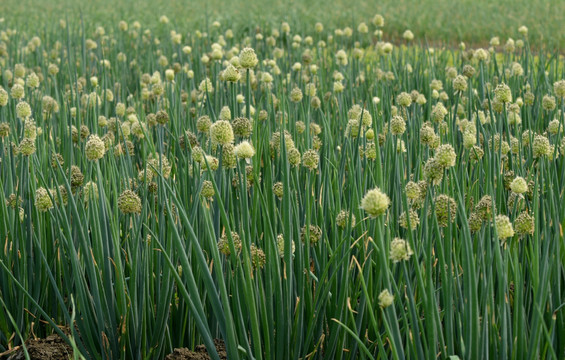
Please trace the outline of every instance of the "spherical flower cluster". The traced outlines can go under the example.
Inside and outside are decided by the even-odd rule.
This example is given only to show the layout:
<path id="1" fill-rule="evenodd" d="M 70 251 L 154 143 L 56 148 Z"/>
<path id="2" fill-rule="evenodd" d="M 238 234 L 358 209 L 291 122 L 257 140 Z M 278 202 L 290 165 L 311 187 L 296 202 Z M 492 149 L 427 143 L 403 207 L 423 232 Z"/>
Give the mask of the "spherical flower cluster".
<path id="1" fill-rule="evenodd" d="M 259 269 L 263 268 L 266 262 L 266 257 L 264 251 L 256 246 L 255 244 L 251 244 L 250 250 L 250 254 L 252 263 L 254 269 Z"/>
<path id="2" fill-rule="evenodd" d="M 393 50 L 393 45 L 389 42 L 385 42 L 387 43 L 382 44 L 382 48 L 381 49 L 383 54 L 391 54 Z"/>
<path id="3" fill-rule="evenodd" d="M 5 200 L 6 206 L 10 207 L 13 209 L 15 209 L 20 206 L 22 202 L 22 198 L 13 193 L 9 195 L 9 197 Z"/>
<path id="4" fill-rule="evenodd" d="M 98 187 L 96 183 L 92 181 L 88 181 L 85 185 L 83 189 L 84 200 L 88 202 L 91 198 L 95 200 L 99 199 L 99 194 Z"/>
<path id="5" fill-rule="evenodd" d="M 3 107 L 7 105 L 9 97 L 7 91 L 4 89 L 0 87 L 0 107 Z"/>
<path id="6" fill-rule="evenodd" d="M 35 153 L 36 152 L 36 148 L 34 139 L 33 139 L 26 137 L 24 138 L 23 138 L 19 145 L 19 149 L 18 149 L 21 154 L 25 156 L 29 156 Z"/>
<path id="7" fill-rule="evenodd" d="M 165 72 L 165 76 L 166 80 L 171 82 L 174 81 L 175 73 L 173 69 L 167 69 Z"/>
<path id="8" fill-rule="evenodd" d="M 282 199 L 284 192 L 283 182 L 276 182 L 273 186 L 273 193 L 280 199 Z"/>
<path id="9" fill-rule="evenodd" d="M 35 205 L 38 210 L 42 212 L 45 212 L 53 208 L 53 203 L 51 199 L 50 194 L 47 189 L 46 189 L 42 187 L 36 190 L 35 197 Z"/>
<path id="10" fill-rule="evenodd" d="M 356 104 L 349 109 L 347 114 L 349 119 L 354 119 L 359 120 L 363 111 L 363 109 L 360 105 Z"/>
<path id="11" fill-rule="evenodd" d="M 315 83 L 307 83 L 305 86 L 305 92 L 307 96 L 312 97 L 316 96 L 316 87 Z"/>
<path id="12" fill-rule="evenodd" d="M 80 136 L 81 140 L 85 140 L 90 134 L 90 132 L 89 128 L 85 125 L 84 124 L 80 126 Z M 122 123 L 122 128 L 125 126 L 129 127 L 128 128 L 127 132 L 123 135 L 126 137 L 129 136 L 130 130 L 130 124 L 128 123 L 124 123 L 123 125 Z"/>
<path id="13" fill-rule="evenodd" d="M 24 87 L 20 84 L 17 83 L 13 85 L 11 89 L 11 97 L 15 99 L 22 99 L 25 95 L 25 91 Z"/>
<path id="14" fill-rule="evenodd" d="M 550 155 L 551 147 L 550 143 L 547 137 L 546 137 L 542 135 L 535 135 L 532 146 L 533 154 L 534 158 L 536 158 Z"/>
<path id="15" fill-rule="evenodd" d="M 348 133 L 352 138 L 356 138 L 359 136 L 360 130 L 361 128 L 359 124 L 359 120 L 355 119 L 349 119 L 347 126 L 346 133 Z"/>
<path id="16" fill-rule="evenodd" d="M 230 120 L 231 118 L 231 108 L 230 110 L 229 106 L 223 106 L 220 111 L 219 116 L 218 115 L 219 120 Z"/>
<path id="17" fill-rule="evenodd" d="M 487 195 L 484 195 L 480 200 L 475 207 L 475 212 L 484 220 L 486 220 L 490 218 L 490 214 L 492 213 L 492 200 L 491 196 Z"/>
<path id="18" fill-rule="evenodd" d="M 396 139 L 396 152 L 400 154 L 401 153 L 405 153 L 406 151 L 406 146 L 404 144 L 404 140 L 398 139 Z"/>
<path id="19" fill-rule="evenodd" d="M 284 258 L 285 252 L 285 240 L 283 235 L 281 234 L 280 233 L 277 237 L 277 247 L 279 255 L 282 258 Z M 295 250 L 295 244 L 293 240 L 291 243 L 291 254 L 294 254 Z"/>
<path id="20" fill-rule="evenodd" d="M 159 110 L 156 114 L 156 119 L 157 123 L 161 125 L 165 125 L 169 120 L 169 114 L 164 110 Z"/>
<path id="21" fill-rule="evenodd" d="M 405 189 L 405 193 L 407 197 L 410 201 L 414 201 L 419 199 L 421 197 L 421 193 L 420 186 L 416 183 L 412 181 L 410 181 L 406 184 Z"/>
<path id="22" fill-rule="evenodd" d="M 232 124 L 233 130 L 235 135 L 241 137 L 248 137 L 251 135 L 253 128 L 253 124 L 251 120 L 249 118 L 245 117 L 238 117 L 233 120 Z"/>
<path id="23" fill-rule="evenodd" d="M 218 248 L 220 252 L 227 256 L 231 255 L 231 252 L 229 244 L 230 242 L 228 238 L 227 234 L 223 234 L 218 243 Z M 240 252 L 242 247 L 242 243 L 238 234 L 237 233 L 232 231 L 231 233 L 232 243 L 235 251 L 238 253 Z"/>
<path id="24" fill-rule="evenodd" d="M 412 41 L 414 39 L 414 35 L 411 30 L 406 30 L 403 34 L 403 38 L 408 41 Z"/>
<path id="25" fill-rule="evenodd" d="M 402 92 L 397 96 L 396 101 L 399 106 L 406 107 L 410 106 L 412 102 L 412 98 L 411 98 L 410 94 L 409 94 L 405 92 Z"/>
<path id="26" fill-rule="evenodd" d="M 57 75 L 57 74 L 59 71 L 59 69 L 57 65 L 55 64 L 49 64 L 48 67 L 48 74 L 52 75 L 53 76 Z"/>
<path id="27" fill-rule="evenodd" d="M 501 240 L 514 236 L 514 231 L 512 225 L 508 216 L 502 215 L 497 215 L 495 219 L 495 221 L 498 237 Z"/>
<path id="28" fill-rule="evenodd" d="M 85 105 L 92 107 L 100 106 L 101 104 L 101 100 L 99 96 L 96 92 L 92 92 L 89 94 L 84 99 L 84 101 L 86 101 Z"/>
<path id="29" fill-rule="evenodd" d="M 521 76 L 525 73 L 521 64 L 517 62 L 514 62 L 512 65 L 511 72 L 513 76 Z"/>
<path id="30" fill-rule="evenodd" d="M 496 153 L 497 152 L 500 151 L 502 155 L 506 154 L 510 151 L 510 147 L 507 141 L 503 140 L 502 139 L 500 135 L 501 134 L 496 134 L 489 140 L 488 144 L 489 148 L 494 145 L 494 149 Z"/>
<path id="31" fill-rule="evenodd" d="M 116 104 L 116 108 L 115 110 L 117 115 L 121 117 L 122 117 L 125 115 L 126 111 L 126 106 L 125 104 L 120 102 Z"/>
<path id="32" fill-rule="evenodd" d="M 313 96 L 310 101 L 310 104 L 312 108 L 316 109 L 320 108 L 321 104 L 321 101 L 317 96 Z"/>
<path id="33" fill-rule="evenodd" d="M 518 32 L 524 36 L 527 36 L 528 32 L 528 28 L 525 26 L 523 25 L 518 28 Z"/>
<path id="34" fill-rule="evenodd" d="M 434 122 L 438 123 L 443 121 L 445 117 L 448 113 L 448 111 L 444 105 L 442 104 L 444 103 L 438 102 L 433 108 L 431 113 L 431 117 Z M 432 130 L 433 132 L 433 127 Z"/>
<path id="35" fill-rule="evenodd" d="M 270 73 L 266 72 L 263 72 L 261 75 L 261 81 L 266 84 L 267 84 L 268 87 L 270 87 L 270 85 L 273 81 L 273 77 Z"/>
<path id="36" fill-rule="evenodd" d="M 247 141 L 244 141 L 235 146 L 234 150 L 234 154 L 239 158 L 243 159 L 247 159 L 252 158 L 255 154 L 255 150 L 251 144 Z"/>
<path id="37" fill-rule="evenodd" d="M 198 118 L 196 125 L 196 127 L 199 132 L 207 134 L 209 131 L 212 123 L 208 115 L 203 115 Z"/>
<path id="38" fill-rule="evenodd" d="M 62 168 L 64 164 L 64 159 L 62 155 L 59 153 L 53 153 L 51 157 L 51 167 L 53 168 L 57 168 L 59 164 Z M 72 171 L 72 168 L 71 169 Z"/>
<path id="39" fill-rule="evenodd" d="M 453 80 L 453 87 L 455 91 L 461 92 L 465 92 L 467 89 L 467 79 L 465 76 L 461 75 L 457 75 Z"/>
<path id="40" fill-rule="evenodd" d="M 418 94 L 415 101 L 418 105 L 422 106 L 426 104 L 427 102 L 427 100 L 424 94 Z"/>
<path id="41" fill-rule="evenodd" d="M 288 150 L 287 157 L 290 164 L 295 167 L 299 165 L 301 162 L 301 154 L 299 150 L 293 147 Z"/>
<path id="42" fill-rule="evenodd" d="M 471 149 L 476 143 L 476 135 L 471 132 L 468 132 L 468 131 L 463 134 L 463 144 L 466 149 Z"/>
<path id="43" fill-rule="evenodd" d="M 478 231 L 482 228 L 483 220 L 476 212 L 472 212 L 469 217 L 468 221 L 469 229 L 471 233 L 474 233 Z"/>
<path id="44" fill-rule="evenodd" d="M 522 121 L 520 116 L 519 113 L 515 112 L 509 112 L 507 117 L 508 119 L 508 124 L 511 125 L 520 125 Z"/>
<path id="45" fill-rule="evenodd" d="M 16 113 L 19 118 L 24 120 L 30 117 L 31 115 L 31 109 L 30 105 L 26 102 L 24 101 L 20 101 L 16 106 Z"/>
<path id="46" fill-rule="evenodd" d="M 527 105 L 533 105 L 535 99 L 535 95 L 530 91 L 526 91 L 524 94 L 524 103 Z"/>
<path id="47" fill-rule="evenodd" d="M 554 96 L 549 95 L 545 95 L 542 99 L 542 106 L 544 110 L 548 111 L 552 111 L 555 109 L 556 105 L 556 101 Z"/>
<path id="48" fill-rule="evenodd" d="M 284 141 L 284 144 L 288 152 L 289 151 L 290 153 L 290 149 L 295 148 L 295 145 L 291 135 L 286 129 L 284 132 L 284 140 L 281 136 L 281 133 L 278 131 L 273 133 L 271 137 L 270 144 L 271 149 L 278 151 L 276 152 L 280 151 L 282 142 Z"/>
<path id="49" fill-rule="evenodd" d="M 306 243 L 307 236 L 307 230 L 309 233 L 309 238 L 310 245 L 314 245 L 320 240 L 322 235 L 322 231 L 320 227 L 316 225 L 309 225 L 311 226 L 304 225 L 301 230 L 301 239 L 303 243 Z"/>
<path id="50" fill-rule="evenodd" d="M 388 289 L 384 289 L 378 296 L 379 306 L 384 309 L 392 305 L 394 301 L 394 296 L 390 293 Z"/>
<path id="51" fill-rule="evenodd" d="M 561 126 L 559 120 L 555 119 L 551 121 L 550 121 L 548 125 L 547 130 L 550 134 L 554 135 L 558 134 Z"/>
<path id="52" fill-rule="evenodd" d="M 34 120 L 30 118 L 29 118 L 25 120 L 24 125 L 24 137 L 32 140 L 36 140 L 37 134 L 38 129 Z"/>
<path id="53" fill-rule="evenodd" d="M 222 151 L 222 167 L 228 169 L 235 168 L 237 164 L 237 159 L 235 153 L 235 148 L 233 144 L 227 144 L 223 146 Z"/>
<path id="54" fill-rule="evenodd" d="M 517 177 L 510 183 L 510 188 L 514 193 L 518 194 L 522 194 L 528 191 L 528 185 L 525 179 L 521 177 Z"/>
<path id="55" fill-rule="evenodd" d="M 393 135 L 402 135 L 406 130 L 406 125 L 405 121 L 403 117 L 397 115 L 392 118 L 390 124 L 390 130 Z"/>
<path id="56" fill-rule="evenodd" d="M 451 144 L 446 144 L 438 147 L 435 154 L 435 159 L 442 167 L 446 168 L 454 166 L 456 162 L 456 154 L 454 149 Z"/>
<path id="57" fill-rule="evenodd" d="M 399 220 L 399 225 L 404 228 L 406 229 L 415 230 L 418 226 L 420 223 L 419 217 L 417 212 L 411 209 L 407 212 L 405 211 L 400 215 Z M 410 224 L 407 224 L 409 220 Z"/>
<path id="58" fill-rule="evenodd" d="M 383 27 L 385 22 L 384 23 L 384 18 L 382 15 L 378 14 L 377 14 L 373 17 L 372 21 L 373 25 L 374 25 L 377 27 Z"/>
<path id="59" fill-rule="evenodd" d="M 140 197 L 134 192 L 130 190 L 124 190 L 118 198 L 118 206 L 119 210 L 125 214 L 137 214 L 141 213 L 142 208 L 141 201 Z"/>
<path id="60" fill-rule="evenodd" d="M 473 77 L 476 71 L 476 69 L 471 65 L 468 64 L 464 66 L 462 70 L 462 74 L 469 79 Z"/>
<path id="61" fill-rule="evenodd" d="M 42 101 L 42 107 L 43 113 L 48 116 L 47 117 L 53 113 L 58 113 L 59 111 L 59 105 L 57 101 L 53 98 L 50 96 L 45 95 L 47 96 L 43 96 Z"/>
<path id="62" fill-rule="evenodd" d="M 333 85 L 333 91 L 336 93 L 340 93 L 344 91 L 345 87 L 341 81 L 335 81 Z"/>
<path id="63" fill-rule="evenodd" d="M 61 203 L 66 206 L 68 203 L 68 193 L 66 188 L 65 185 L 61 185 L 56 189 L 52 190 L 52 193 L 54 197 L 55 201 L 57 205 L 60 205 Z"/>
<path id="64" fill-rule="evenodd" d="M 301 89 L 297 87 L 295 87 L 291 90 L 290 95 L 290 100 L 295 103 L 297 103 L 301 101 L 303 97 L 303 95 Z"/>
<path id="65" fill-rule="evenodd" d="M 395 238 L 391 243 L 390 247 L 390 251 L 389 258 L 394 262 L 392 263 L 397 263 L 402 261 L 406 261 L 414 254 L 408 242 L 400 238 Z"/>
<path id="66" fill-rule="evenodd" d="M 380 215 L 384 214 L 388 208 L 390 204 L 390 200 L 388 196 L 384 193 L 377 187 L 375 189 L 369 190 L 363 198 L 361 202 L 361 207 L 370 217 L 375 218 Z"/>
<path id="67" fill-rule="evenodd" d="M 243 49 L 242 49 L 239 55 L 239 59 L 240 65 L 242 68 L 247 69 L 253 68 L 258 64 L 258 60 L 256 55 L 254 49 L 247 47 Z"/>
<path id="68" fill-rule="evenodd" d="M 0 137 L 5 137 L 9 136 L 10 132 L 10 127 L 8 123 L 7 122 L 3 122 L 1 123 L 0 124 Z"/>
<path id="69" fill-rule="evenodd" d="M 199 88 L 198 88 L 201 93 L 212 93 L 214 92 L 214 88 L 212 83 L 210 79 L 209 78 L 205 78 L 207 79 L 202 80 L 200 84 L 199 83 Z"/>
<path id="70" fill-rule="evenodd" d="M 347 53 L 342 49 L 341 49 L 335 54 L 337 64 L 342 65 L 344 66 L 348 64 L 348 62 Z"/>
<path id="71" fill-rule="evenodd" d="M 145 136 L 146 131 L 147 133 L 147 128 L 145 123 L 135 120 L 137 121 L 132 122 L 131 125 L 131 133 L 139 139 L 143 139 Z"/>
<path id="72" fill-rule="evenodd" d="M 170 174 L 172 170 L 172 166 L 166 156 L 158 154 L 156 158 L 151 152 L 148 159 L 146 169 L 150 171 L 153 174 L 151 175 L 156 177 L 162 175 L 165 179 L 169 178 Z"/>
<path id="73" fill-rule="evenodd" d="M 218 120 L 210 126 L 210 135 L 212 142 L 216 144 L 223 145 L 231 143 L 234 141 L 234 134 L 232 126 L 229 121 L 223 120 Z"/>
<path id="74" fill-rule="evenodd" d="M 527 235 L 533 235 L 535 228 L 534 222 L 534 218 L 526 211 L 524 211 L 518 215 L 514 222 L 514 227 L 516 235 L 520 236 Z"/>
<path id="75" fill-rule="evenodd" d="M 512 95 L 511 90 L 508 85 L 502 83 L 498 85 L 497 86 L 494 91 L 495 95 L 495 100 L 501 103 L 508 103 L 512 101 Z"/>
<path id="76" fill-rule="evenodd" d="M 323 143 L 322 142 L 321 138 L 318 136 L 314 136 L 312 140 L 312 146 L 314 150 L 319 151 Z"/>
<path id="77" fill-rule="evenodd" d="M 241 75 L 237 69 L 231 64 L 229 64 L 227 68 L 224 70 L 223 74 L 223 78 L 225 81 L 232 82 L 236 82 L 240 80 L 241 76 Z"/>
<path id="78" fill-rule="evenodd" d="M 336 218 L 336 225 L 341 228 L 345 228 L 346 227 L 350 217 L 351 215 L 351 225 L 352 229 L 355 225 L 356 221 L 355 215 L 351 214 L 350 213 L 349 211 L 345 210 L 341 210 L 338 214 Z"/>
<path id="79" fill-rule="evenodd" d="M 560 80 L 556 82 L 555 82 L 553 86 L 554 86 L 554 91 L 556 96 L 561 99 L 565 98 L 565 80 Z"/>
<path id="80" fill-rule="evenodd" d="M 454 221 L 456 217 L 456 212 L 457 206 L 455 200 L 447 195 L 441 194 L 436 197 L 435 202 L 435 212 L 437 219 L 439 227 L 447 227 L 449 223 Z"/>
<path id="81" fill-rule="evenodd" d="M 206 198 L 210 199 L 215 195 L 215 191 L 212 182 L 208 180 L 204 180 L 202 185 L 201 194 L 203 196 Z"/>
<path id="82" fill-rule="evenodd" d="M 429 123 L 423 123 L 425 124 L 421 127 L 419 137 L 422 144 L 430 145 L 431 144 L 435 142 L 436 136 L 434 129 Z"/>
<path id="83" fill-rule="evenodd" d="M 443 179 L 444 168 L 435 157 L 433 158 L 429 158 L 424 166 L 424 177 L 429 184 L 439 185 Z"/>
<path id="84" fill-rule="evenodd" d="M 85 153 L 88 160 L 95 161 L 100 159 L 104 156 L 105 152 L 105 145 L 98 135 L 91 135 L 85 146 Z"/>
<path id="85" fill-rule="evenodd" d="M 314 150 L 310 149 L 305 152 L 304 153 L 302 157 L 302 162 L 303 166 L 307 168 L 311 171 L 317 169 L 319 161 L 319 157 L 318 153 Z"/>

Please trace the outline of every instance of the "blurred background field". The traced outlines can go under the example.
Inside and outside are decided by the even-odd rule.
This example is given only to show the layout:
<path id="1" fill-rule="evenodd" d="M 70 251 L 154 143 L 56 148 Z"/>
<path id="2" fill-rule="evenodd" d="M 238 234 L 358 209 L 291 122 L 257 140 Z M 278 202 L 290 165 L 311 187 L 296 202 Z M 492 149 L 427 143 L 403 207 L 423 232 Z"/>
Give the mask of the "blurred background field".
<path id="1" fill-rule="evenodd" d="M 206 18 L 233 24 L 233 30 L 249 27 L 249 31 L 253 31 L 256 24 L 267 26 L 278 24 L 282 21 L 288 21 L 298 31 L 310 31 L 316 22 L 344 27 L 349 26 L 355 29 L 360 22 L 370 20 L 374 14 L 381 13 L 385 18 L 385 37 L 393 40 L 399 38 L 406 29 L 412 30 L 418 40 L 455 45 L 462 41 L 475 45 L 486 44 L 493 35 L 505 40 L 509 37 L 519 38 L 518 27 L 526 24 L 533 48 L 546 47 L 559 50 L 565 46 L 565 33 L 562 29 L 565 10 L 565 1 L 547 0 L 427 0 L 421 1 L 409 0 L 353 1 L 342 0 L 328 1 L 317 0 L 299 1 L 290 0 L 274 1 L 246 0 L 173 1 L 167 0 L 92 0 L 86 1 L 64 0 L 2 0 L 3 11 L 0 15 L 8 25 L 31 31 L 39 30 L 43 27 L 57 26 L 59 19 L 76 15 L 80 10 L 87 26 L 106 25 L 112 21 L 124 20 L 129 21 L 137 20 L 148 26 L 157 23 L 160 15 L 167 15 L 178 29 L 188 30 L 192 28 L 205 26 Z"/>

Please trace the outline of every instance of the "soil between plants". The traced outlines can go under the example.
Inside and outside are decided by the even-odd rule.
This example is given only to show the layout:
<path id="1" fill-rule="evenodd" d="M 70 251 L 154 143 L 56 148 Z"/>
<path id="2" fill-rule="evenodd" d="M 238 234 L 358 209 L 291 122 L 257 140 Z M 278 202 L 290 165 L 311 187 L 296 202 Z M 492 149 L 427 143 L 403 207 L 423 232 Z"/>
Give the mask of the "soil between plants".
<path id="1" fill-rule="evenodd" d="M 186 348 L 180 348 L 174 349 L 173 353 L 166 356 L 165 360 L 207 360 L 211 359 L 204 345 L 197 345 L 194 351 L 192 351 Z M 218 354 L 221 360 L 227 360 L 227 355 L 224 342 L 218 339 L 215 339 L 214 342 Z"/>
<path id="2" fill-rule="evenodd" d="M 32 360 L 66 360 L 71 359 L 73 354 L 72 349 L 58 334 L 52 334 L 43 339 L 33 339 L 26 342 L 27 350 Z M 165 357 L 165 360 L 209 360 L 211 359 L 204 345 L 198 345 L 193 352 L 187 348 L 177 348 L 170 354 Z M 11 353 L 4 356 L 0 356 L 0 359 L 13 360 L 24 360 L 25 356 L 22 346 L 20 348 Z M 227 355 L 224 342 L 215 338 L 214 343 L 221 360 L 227 360 Z"/>
<path id="3" fill-rule="evenodd" d="M 72 359 L 73 352 L 71 347 L 57 334 L 54 334 L 42 339 L 34 339 L 26 341 L 26 346 L 30 359 L 54 360 L 65 360 Z M 13 360 L 24 360 L 26 357 L 22 346 L 20 348 L 6 357 L 2 357 L 2 359 Z"/>

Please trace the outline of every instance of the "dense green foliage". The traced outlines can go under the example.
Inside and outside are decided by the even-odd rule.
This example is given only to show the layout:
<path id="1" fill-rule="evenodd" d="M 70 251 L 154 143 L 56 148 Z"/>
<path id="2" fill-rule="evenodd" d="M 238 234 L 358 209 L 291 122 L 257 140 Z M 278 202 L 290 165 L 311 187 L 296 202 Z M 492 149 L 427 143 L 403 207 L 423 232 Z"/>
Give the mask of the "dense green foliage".
<path id="1" fill-rule="evenodd" d="M 204 21 L 200 9 L 181 9 L 170 21 L 142 3 L 138 8 L 117 8 L 109 19 L 90 11 L 84 24 L 76 18 L 39 24 L 32 32 L 23 13 L 0 24 L 0 310 L 0 353 L 20 344 L 33 334 L 40 337 L 55 331 L 76 348 L 75 357 L 99 359 L 161 359 L 175 348 L 204 344 L 215 359 L 214 338 L 225 340 L 229 358 L 286 359 L 488 358 L 561 359 L 565 354 L 564 276 L 565 248 L 562 230 L 565 220 L 564 62 L 558 56 L 531 53 L 526 28 L 518 34 L 519 23 L 510 24 L 516 40 L 484 49 L 447 50 L 416 46 L 408 33 L 399 45 L 383 42 L 378 19 L 356 13 L 348 31 L 322 16 L 324 30 L 298 6 L 290 25 L 277 22 L 261 31 L 244 27 L 235 13 Z M 200 25 L 192 28 L 181 20 L 186 12 Z M 385 24 L 406 20 L 386 16 Z M 404 8 L 399 5 L 389 11 L 396 16 Z M 67 336 L 56 325 L 71 328 Z M 250 16 L 261 10 L 250 5 Z"/>

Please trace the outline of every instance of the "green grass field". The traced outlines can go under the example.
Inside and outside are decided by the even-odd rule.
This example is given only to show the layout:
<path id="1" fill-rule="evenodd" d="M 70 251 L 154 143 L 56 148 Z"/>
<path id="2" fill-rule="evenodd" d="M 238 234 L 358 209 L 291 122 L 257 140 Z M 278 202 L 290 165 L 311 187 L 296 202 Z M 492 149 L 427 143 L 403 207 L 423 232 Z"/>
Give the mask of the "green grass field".
<path id="1" fill-rule="evenodd" d="M 60 17 L 77 20 L 82 16 L 86 27 L 116 23 L 121 20 L 137 20 L 148 26 L 154 26 L 158 20 L 157 14 L 169 15 L 178 31 L 190 31 L 196 28 L 203 29 L 207 21 L 219 20 L 235 29 L 254 30 L 256 26 L 272 26 L 284 21 L 291 22 L 296 32 L 310 31 L 317 21 L 337 27 L 355 26 L 377 12 L 386 15 L 385 35 L 398 40 L 406 29 L 412 30 L 419 41 L 442 42 L 453 45 L 462 41 L 472 44 L 486 44 L 492 36 L 498 36 L 504 41 L 509 37 L 518 38 L 517 28 L 523 24 L 529 28 L 531 41 L 535 48 L 545 46 L 549 49 L 564 48 L 565 40 L 561 14 L 565 13 L 565 3 L 557 0 L 528 0 L 474 1 L 468 0 L 452 1 L 446 0 L 424 1 L 406 0 L 361 1 L 353 3 L 341 0 L 333 1 L 330 6 L 324 1 L 286 1 L 270 2 L 233 0 L 228 2 L 215 0 L 205 2 L 195 1 L 184 1 L 173 4 L 169 1 L 161 0 L 120 1 L 98 0 L 80 2 L 69 0 L 55 1 L 19 0 L 3 0 L 4 12 L 1 16 L 10 24 L 18 24 L 24 29 L 44 30 L 56 25 Z"/>
<path id="2" fill-rule="evenodd" d="M 436 2 L 324 3 L 207 2 L 170 5 L 166 1 L 116 2 L 97 0 L 86 4 L 3 0 L 0 29 L 0 359 L 42 359 L 48 350 L 57 359 L 173 359 L 177 347 L 199 359 L 205 346 L 209 359 L 560 359 L 565 358 L 565 135 L 565 60 L 558 54 L 563 38 L 558 20 L 565 4 L 520 1 L 486 2 Z"/>

